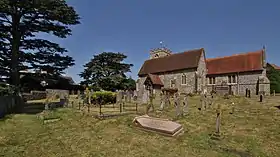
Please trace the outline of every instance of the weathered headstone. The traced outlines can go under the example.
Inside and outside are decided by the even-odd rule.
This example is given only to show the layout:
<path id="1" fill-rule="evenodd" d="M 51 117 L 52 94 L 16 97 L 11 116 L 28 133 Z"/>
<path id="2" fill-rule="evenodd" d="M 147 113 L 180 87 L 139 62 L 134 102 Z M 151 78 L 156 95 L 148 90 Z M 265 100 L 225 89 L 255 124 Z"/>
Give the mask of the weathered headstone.
<path id="1" fill-rule="evenodd" d="M 171 104 L 170 95 L 169 93 L 165 93 L 164 97 L 165 99 L 165 104 L 164 104 L 166 108 L 169 108 Z"/>
<path id="2" fill-rule="evenodd" d="M 148 98 L 149 100 L 148 96 L 148 92 L 146 90 L 143 94 L 142 103 L 144 104 L 148 104 Z"/>
<path id="3" fill-rule="evenodd" d="M 129 91 L 127 91 L 128 102 L 131 103 L 132 95 L 133 94 Z"/>
<path id="4" fill-rule="evenodd" d="M 260 102 L 263 102 L 263 94 L 260 94 Z"/>
<path id="5" fill-rule="evenodd" d="M 135 101 L 136 103 L 137 99 L 137 91 L 134 91 L 133 96 L 133 101 Z"/>
<path id="6" fill-rule="evenodd" d="M 174 98 L 174 102 L 176 114 L 177 117 L 181 115 L 180 104 L 181 106 L 180 102 L 180 98 L 178 93 L 176 93 Z"/>
<path id="7" fill-rule="evenodd" d="M 77 92 L 78 97 L 79 96 L 81 95 L 81 91 L 79 89 Z"/>
<path id="8" fill-rule="evenodd" d="M 186 115 L 188 112 L 188 99 L 186 94 L 183 99 L 183 115 Z"/>
<path id="9" fill-rule="evenodd" d="M 251 98 L 251 90 L 248 90 L 248 97 Z"/>
<path id="10" fill-rule="evenodd" d="M 275 90 L 273 90 L 273 96 L 275 96 Z"/>
<path id="11" fill-rule="evenodd" d="M 233 101 L 231 104 L 231 109 L 230 114 L 233 114 L 235 110 L 235 103 Z"/>
<path id="12" fill-rule="evenodd" d="M 205 98 L 203 94 L 201 94 L 200 97 L 200 103 L 198 105 L 198 110 L 202 110 L 204 108 L 203 104 L 204 106 L 204 98 Z"/>
<path id="13" fill-rule="evenodd" d="M 221 104 L 218 104 L 216 112 L 217 115 L 216 120 L 216 134 L 220 134 L 220 130 L 221 118 Z"/>
<path id="14" fill-rule="evenodd" d="M 45 105 L 45 110 L 49 110 L 49 103 L 50 103 L 48 98 L 47 100 L 46 98 Z"/>
<path id="15" fill-rule="evenodd" d="M 208 103 L 208 98 L 206 92 L 204 95 L 204 100 L 203 105 L 205 110 L 206 110 Z"/>
<path id="16" fill-rule="evenodd" d="M 248 89 L 246 88 L 245 98 L 246 97 L 248 97 Z"/>
<path id="17" fill-rule="evenodd" d="M 147 109 L 146 113 L 148 113 L 150 109 L 151 107 L 153 112 L 154 110 L 154 103 L 153 105 L 154 96 L 155 95 L 151 94 L 149 96 L 149 104 L 147 105 Z"/>
<path id="18" fill-rule="evenodd" d="M 160 93 L 160 110 L 163 110 L 164 109 L 164 105 L 165 101 L 164 98 L 164 94 L 162 93 Z"/>

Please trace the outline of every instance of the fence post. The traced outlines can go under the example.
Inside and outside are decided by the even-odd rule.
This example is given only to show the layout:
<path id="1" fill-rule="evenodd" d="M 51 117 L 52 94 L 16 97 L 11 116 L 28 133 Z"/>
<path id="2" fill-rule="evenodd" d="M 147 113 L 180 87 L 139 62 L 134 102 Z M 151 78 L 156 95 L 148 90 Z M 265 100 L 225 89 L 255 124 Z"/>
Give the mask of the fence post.
<path id="1" fill-rule="evenodd" d="M 119 107 L 120 105 L 120 113 L 122 113 L 122 103 L 120 103 Z"/>
<path id="2" fill-rule="evenodd" d="M 79 108 L 78 108 L 80 111 L 81 102 L 79 100 Z"/>
<path id="3" fill-rule="evenodd" d="M 100 102 L 99 104 L 99 111 L 100 109 L 99 113 L 101 117 L 102 114 L 102 107 Z"/>

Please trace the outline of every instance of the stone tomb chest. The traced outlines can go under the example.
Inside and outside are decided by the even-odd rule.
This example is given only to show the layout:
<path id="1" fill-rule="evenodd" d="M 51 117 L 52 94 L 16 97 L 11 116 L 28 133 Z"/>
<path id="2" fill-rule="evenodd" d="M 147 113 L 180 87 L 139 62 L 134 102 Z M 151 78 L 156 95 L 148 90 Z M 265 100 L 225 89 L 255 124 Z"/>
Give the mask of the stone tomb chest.
<path id="1" fill-rule="evenodd" d="M 134 124 L 141 129 L 148 131 L 154 132 L 168 136 L 176 136 L 181 134 L 182 133 L 183 133 L 183 126 L 175 122 L 169 120 L 157 118 L 150 117 L 146 115 L 144 116 L 140 116 L 135 118 L 133 121 Z"/>

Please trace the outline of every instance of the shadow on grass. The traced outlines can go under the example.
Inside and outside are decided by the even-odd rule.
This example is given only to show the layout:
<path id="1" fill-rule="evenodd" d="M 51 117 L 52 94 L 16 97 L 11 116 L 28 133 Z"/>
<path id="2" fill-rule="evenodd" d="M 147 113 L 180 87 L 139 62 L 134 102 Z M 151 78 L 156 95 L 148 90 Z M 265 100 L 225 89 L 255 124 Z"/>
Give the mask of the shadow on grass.
<path id="1" fill-rule="evenodd" d="M 5 121 L 9 119 L 12 119 L 12 115 L 7 115 L 3 117 L 0 117 L 0 121 Z"/>
<path id="2" fill-rule="evenodd" d="M 37 114 L 43 112 L 45 109 L 45 104 L 43 103 L 25 103 L 23 107 L 20 109 L 19 109 L 17 113 L 20 114 Z M 53 102 L 49 104 L 49 109 L 53 109 L 57 108 L 62 107 L 60 103 L 61 102 Z"/>
<path id="3" fill-rule="evenodd" d="M 279 109 L 280 111 L 280 105 L 276 106 L 273 106 Z"/>
<path id="4" fill-rule="evenodd" d="M 252 155 L 248 152 L 243 151 L 239 151 L 235 149 L 223 148 L 220 147 L 221 150 L 225 152 L 237 155 L 241 157 L 252 157 Z"/>

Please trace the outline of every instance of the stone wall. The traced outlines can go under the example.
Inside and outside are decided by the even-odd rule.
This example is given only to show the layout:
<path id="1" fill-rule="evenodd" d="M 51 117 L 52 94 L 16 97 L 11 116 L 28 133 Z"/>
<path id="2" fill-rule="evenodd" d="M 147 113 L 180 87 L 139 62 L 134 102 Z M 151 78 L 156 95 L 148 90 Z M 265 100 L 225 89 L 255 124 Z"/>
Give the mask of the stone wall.
<path id="1" fill-rule="evenodd" d="M 236 74 L 236 82 L 238 83 L 232 83 L 231 85 L 233 94 L 238 95 L 245 95 L 246 91 L 246 89 L 247 87 L 250 91 L 251 89 L 251 94 L 255 94 L 257 93 L 257 89 L 259 89 L 258 80 L 260 76 L 264 76 L 264 72 L 263 71 L 260 71 L 256 72 L 243 72 L 245 73 Z M 215 81 L 216 85 L 221 85 L 223 81 L 228 82 L 228 74 L 224 75 L 220 75 L 212 76 L 210 77 L 215 77 Z M 270 90 L 269 81 L 265 80 L 267 81 L 264 84 L 264 90 L 266 94 L 269 94 Z M 207 84 L 208 91 L 211 91 L 212 89 L 212 85 L 209 84 L 209 78 L 207 77 Z"/>
<path id="2" fill-rule="evenodd" d="M 23 93 L 22 95 L 24 99 L 28 101 L 31 100 L 37 100 L 44 99 L 48 96 L 47 95 L 46 91 L 32 91 L 29 93 Z"/>
<path id="3" fill-rule="evenodd" d="M 15 112 L 18 107 L 23 106 L 23 102 L 24 103 L 22 99 L 20 98 L 22 97 L 16 96 L 1 96 L 0 99 L 0 118 L 2 118 L 7 114 L 9 114 Z"/>
<path id="4" fill-rule="evenodd" d="M 50 97 L 55 98 L 60 98 L 69 97 L 69 91 L 67 90 L 51 89 L 46 89 L 47 94 L 47 98 L 52 98 Z"/>

